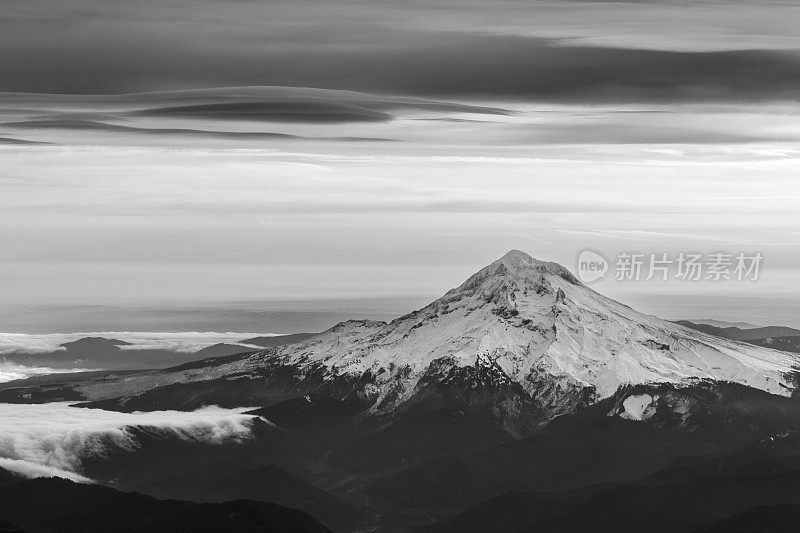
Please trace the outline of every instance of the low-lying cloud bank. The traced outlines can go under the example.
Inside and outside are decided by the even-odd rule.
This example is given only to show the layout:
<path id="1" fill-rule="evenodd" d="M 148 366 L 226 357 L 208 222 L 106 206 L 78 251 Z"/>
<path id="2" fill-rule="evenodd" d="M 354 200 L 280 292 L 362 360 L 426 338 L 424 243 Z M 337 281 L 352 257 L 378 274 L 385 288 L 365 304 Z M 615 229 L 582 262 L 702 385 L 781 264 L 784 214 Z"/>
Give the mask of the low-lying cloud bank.
<path id="1" fill-rule="evenodd" d="M 120 340 L 129 343 L 119 348 L 125 350 L 167 350 L 182 353 L 192 353 L 218 343 L 239 344 L 243 340 L 255 337 L 274 336 L 270 333 L 203 332 L 139 332 L 112 331 L 108 332 L 89 332 L 38 334 L 0 333 L 0 355 L 15 353 L 50 353 L 64 349 L 60 345 L 89 337 L 97 337 Z"/>
<path id="2" fill-rule="evenodd" d="M 70 407 L 68 403 L 50 403 L 37 405 L 0 404 L 0 467 L 26 477 L 61 477 L 80 482 L 92 482 L 81 473 L 82 459 L 104 453 L 111 446 L 132 449 L 139 446 L 129 430 L 133 427 L 157 428 L 177 438 L 215 444 L 231 440 L 237 441 L 248 437 L 254 417 L 242 414 L 247 408 L 231 409 L 208 407 L 193 412 L 161 411 L 142 413 L 121 413 L 101 410 Z"/>
<path id="3" fill-rule="evenodd" d="M 63 369 L 41 366 L 33 366 L 21 365 L 10 361 L 0 360 L 0 383 L 27 378 L 32 376 L 59 373 L 69 373 L 89 371 L 93 369 L 83 368 L 77 368 Z"/>

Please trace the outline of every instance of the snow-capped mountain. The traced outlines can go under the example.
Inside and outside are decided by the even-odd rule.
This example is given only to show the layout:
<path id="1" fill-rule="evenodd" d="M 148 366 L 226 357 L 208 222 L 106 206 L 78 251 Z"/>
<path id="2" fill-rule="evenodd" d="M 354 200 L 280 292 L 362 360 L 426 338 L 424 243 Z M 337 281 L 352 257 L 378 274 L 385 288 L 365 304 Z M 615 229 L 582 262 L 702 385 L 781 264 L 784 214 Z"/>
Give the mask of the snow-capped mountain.
<path id="1" fill-rule="evenodd" d="M 708 335 L 634 310 L 583 285 L 564 266 L 535 259 L 515 249 L 484 268 L 428 306 L 387 323 L 375 321 L 347 321 L 308 339 L 244 356 L 188 365 L 150 376 L 137 376 L 110 383 L 86 385 L 79 390 L 88 398 L 129 397 L 159 386 L 221 379 L 243 383 L 280 374 L 284 382 L 293 384 L 282 396 L 266 390 L 272 402 L 325 388 L 325 394 L 360 399 L 371 414 L 384 415 L 413 408 L 489 409 L 513 433 L 519 419 L 526 419 L 525 428 L 611 396 L 622 385 L 650 383 L 691 383 L 700 380 L 729 381 L 788 397 L 797 387 L 794 376 L 800 360 L 794 355 Z M 268 390 L 275 381 L 262 385 Z"/>

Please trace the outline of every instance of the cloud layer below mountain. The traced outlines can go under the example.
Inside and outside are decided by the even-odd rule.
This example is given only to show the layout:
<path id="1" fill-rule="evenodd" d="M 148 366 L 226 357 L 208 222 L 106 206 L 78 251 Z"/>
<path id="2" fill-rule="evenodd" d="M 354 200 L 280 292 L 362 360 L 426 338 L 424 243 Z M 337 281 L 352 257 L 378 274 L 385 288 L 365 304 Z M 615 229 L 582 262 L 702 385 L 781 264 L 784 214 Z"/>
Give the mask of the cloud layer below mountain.
<path id="1" fill-rule="evenodd" d="M 92 481 L 81 474 L 81 459 L 102 454 L 110 446 L 132 449 L 138 445 L 129 429 L 133 427 L 157 428 L 170 437 L 216 444 L 226 441 L 248 438 L 253 417 L 241 414 L 245 409 L 234 410 L 210 407 L 191 412 L 163 411 L 127 414 L 94 409 L 72 408 L 66 402 L 34 405 L 0 404 L 0 467 L 27 477 L 61 477 L 81 482 Z"/>
<path id="2" fill-rule="evenodd" d="M 88 371 L 92 369 L 81 368 L 59 369 L 41 366 L 31 366 L 18 364 L 10 361 L 0 360 L 0 383 L 12 381 L 27 378 L 33 376 L 60 373 L 68 373 Z"/>
<path id="3" fill-rule="evenodd" d="M 30 354 L 55 352 L 63 349 L 62 344 L 88 337 L 102 337 L 108 339 L 120 340 L 130 344 L 119 346 L 120 350 L 166 350 L 181 353 L 192 353 L 218 343 L 226 343 L 235 344 L 244 339 L 255 337 L 273 335 L 268 333 L 206 332 L 145 332 L 106 331 L 102 332 L 89 332 L 38 334 L 0 333 L 0 355 L 12 353 L 26 353 Z"/>

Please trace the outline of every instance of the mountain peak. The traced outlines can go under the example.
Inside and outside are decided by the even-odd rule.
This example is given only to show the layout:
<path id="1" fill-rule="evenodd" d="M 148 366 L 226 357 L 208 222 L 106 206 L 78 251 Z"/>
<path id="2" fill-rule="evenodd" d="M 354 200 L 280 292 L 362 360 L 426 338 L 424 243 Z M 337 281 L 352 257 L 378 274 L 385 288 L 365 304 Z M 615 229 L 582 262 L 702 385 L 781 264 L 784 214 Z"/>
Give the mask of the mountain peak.
<path id="1" fill-rule="evenodd" d="M 528 254 L 520 250 L 516 249 L 512 249 L 502 256 L 498 261 L 505 262 L 526 262 L 530 263 L 536 261 L 538 261 Z"/>
<path id="2" fill-rule="evenodd" d="M 489 278 L 501 277 L 519 282 L 534 281 L 536 285 L 540 284 L 542 279 L 546 275 L 555 276 L 562 279 L 572 285 L 582 285 L 574 275 L 565 267 L 557 263 L 539 260 L 524 252 L 516 249 L 512 249 L 501 257 L 471 276 L 459 289 L 468 288 Z"/>

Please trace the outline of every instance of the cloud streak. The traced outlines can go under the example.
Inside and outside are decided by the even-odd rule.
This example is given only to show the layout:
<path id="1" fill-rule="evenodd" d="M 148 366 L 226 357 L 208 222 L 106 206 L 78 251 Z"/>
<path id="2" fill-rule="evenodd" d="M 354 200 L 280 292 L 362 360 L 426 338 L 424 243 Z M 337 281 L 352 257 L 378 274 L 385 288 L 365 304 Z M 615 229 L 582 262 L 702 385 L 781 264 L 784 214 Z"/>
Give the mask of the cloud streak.
<path id="1" fill-rule="evenodd" d="M 67 118 L 55 118 L 46 120 L 35 120 L 0 123 L 0 126 L 15 129 L 41 130 L 85 131 L 94 132 L 117 133 L 146 136 L 164 136 L 182 139 L 194 139 L 198 138 L 240 141 L 311 140 L 316 138 L 281 133 L 267 132 L 206 130 L 186 128 L 150 128 L 130 126 L 93 121 Z M 331 138 L 319 138 L 315 140 L 351 142 L 390 142 L 394 139 L 362 137 L 333 137 Z M 6 144 L 49 144 L 31 141 L 15 141 Z M 3 144 L 4 139 L 0 137 L 0 144 Z"/>
<path id="2" fill-rule="evenodd" d="M 192 412 L 162 411 L 143 413 L 121 413 L 92 409 L 72 408 L 66 402 L 34 405 L 0 404 L 0 466 L 25 477 L 62 477 L 80 482 L 91 482 L 81 472 L 82 460 L 89 457 L 101 455 L 111 448 L 133 449 L 138 445 L 130 430 L 135 427 L 155 428 L 174 438 L 217 444 L 244 439 L 250 434 L 253 417 L 242 414 L 246 409 L 227 409 L 208 407 Z"/>
<path id="3" fill-rule="evenodd" d="M 112 1 L 75 0 L 83 9 L 65 10 L 50 0 L 32 0 L 16 6 L 0 20 L 0 47 L 15 51 L 0 58 L 0 90 L 29 92 L 109 93 L 235 85 L 309 86 L 416 96 L 471 96 L 565 102 L 634 102 L 798 100 L 800 40 L 787 20 L 797 20 L 797 8 L 773 2 L 735 2 L 723 9 L 712 3 L 637 4 L 533 2 L 493 2 L 491 11 L 481 2 L 456 3 L 442 0 L 429 4 L 408 1 L 401 6 L 375 5 L 339 0 L 321 10 L 317 2 L 273 2 L 269 18 L 257 2 L 144 2 L 133 7 Z M 267 115 L 279 120 L 382 121 L 389 118 L 376 109 L 329 107 L 320 102 L 308 102 L 299 113 L 295 101 L 243 107 L 172 109 L 168 113 L 197 116 Z M 679 48 L 668 44 L 677 40 L 685 44 Z"/>
<path id="4" fill-rule="evenodd" d="M 0 360 L 0 383 L 23 379 L 37 375 L 42 375 L 58 373 L 68 373 L 89 371 L 90 369 L 81 368 L 59 369 L 49 367 L 21 365 L 10 361 Z"/>
<path id="5" fill-rule="evenodd" d="M 305 102 L 236 102 L 163 107 L 136 112 L 140 116 L 221 120 L 270 121 L 275 122 L 345 123 L 352 122 L 384 122 L 392 119 L 390 114 L 359 106 L 326 102 L 309 101 Z"/>

